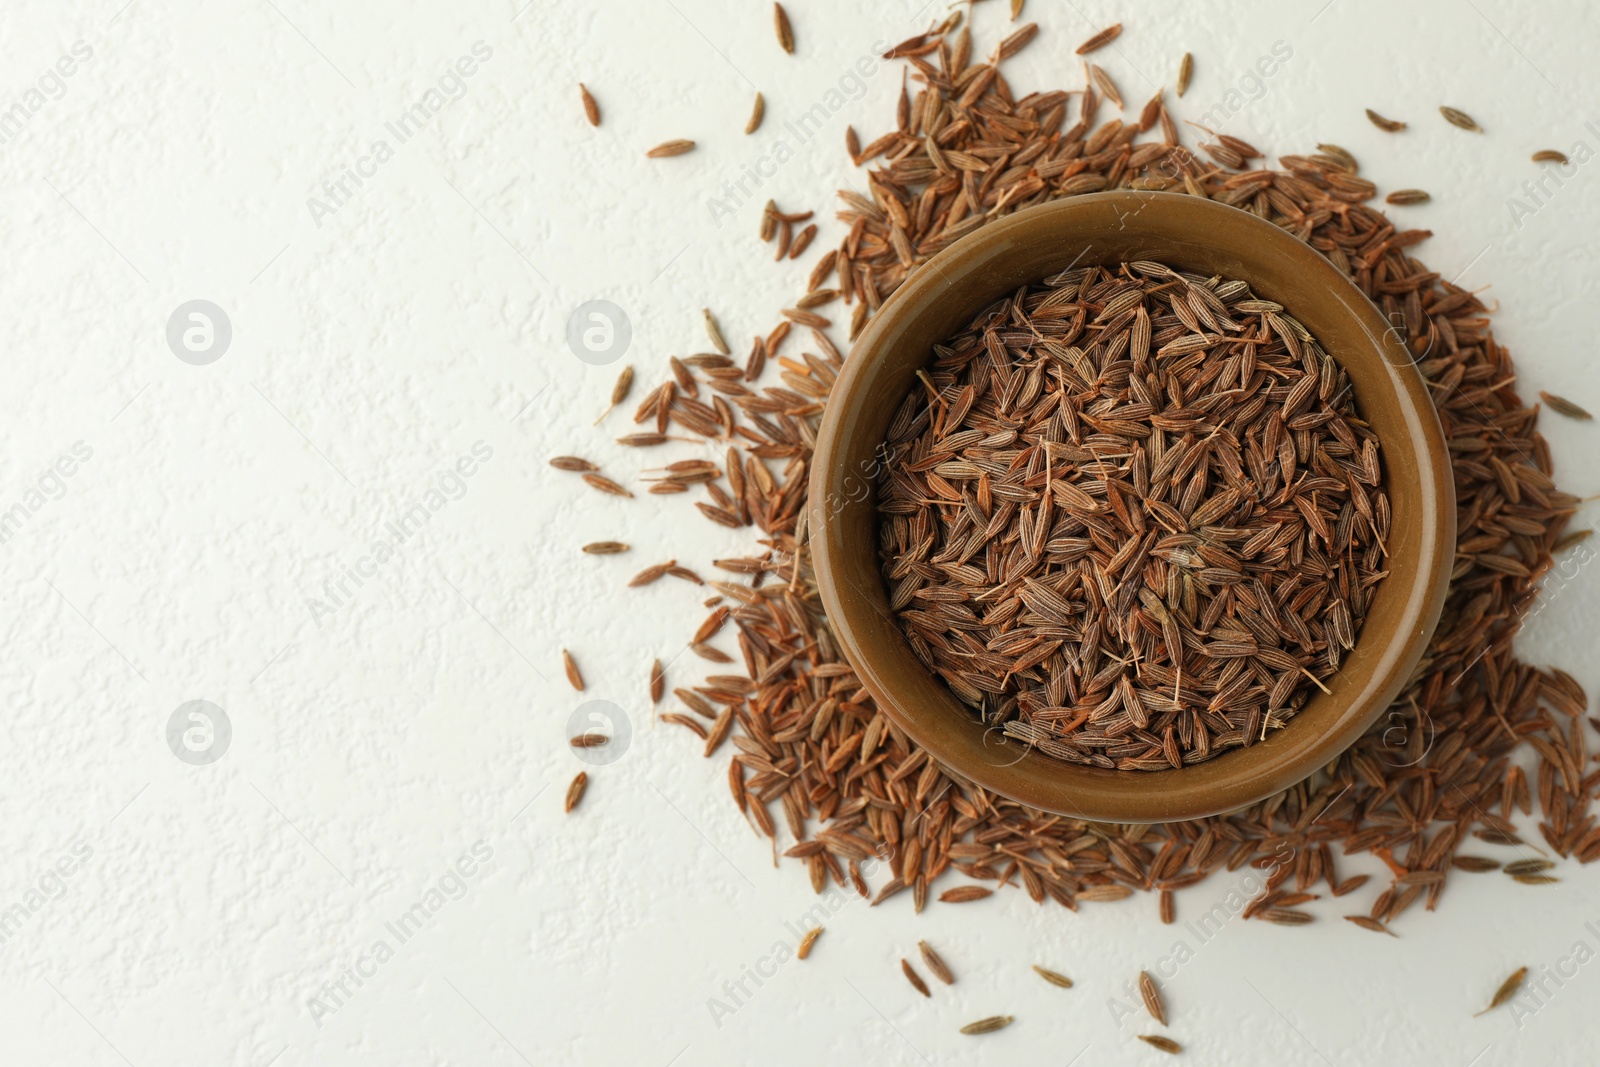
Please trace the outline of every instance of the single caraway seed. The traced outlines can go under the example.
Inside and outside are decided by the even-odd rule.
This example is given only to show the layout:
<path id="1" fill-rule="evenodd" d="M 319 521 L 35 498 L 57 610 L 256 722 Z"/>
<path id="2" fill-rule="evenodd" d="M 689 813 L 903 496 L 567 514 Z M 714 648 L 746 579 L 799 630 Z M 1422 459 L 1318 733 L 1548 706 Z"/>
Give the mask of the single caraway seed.
<path id="1" fill-rule="evenodd" d="M 1459 128 L 1475 132 L 1482 132 L 1482 128 L 1471 116 L 1464 112 L 1448 106 L 1440 106 L 1440 112 L 1448 122 Z"/>
<path id="2" fill-rule="evenodd" d="M 1123 27 L 1121 23 L 1116 23 L 1094 34 L 1077 47 L 1076 54 L 1083 55 L 1091 53 L 1115 40 L 1121 34 Z"/>
<path id="3" fill-rule="evenodd" d="M 669 560 L 662 563 L 650 566 L 639 572 L 627 583 L 629 587 L 640 587 L 654 582 L 667 574 L 671 569 L 677 565 L 675 560 Z"/>
<path id="4" fill-rule="evenodd" d="M 809 224 L 795 236 L 789 251 L 788 258 L 794 259 L 803 253 L 819 230 L 816 224 Z"/>
<path id="5" fill-rule="evenodd" d="M 751 114 L 744 129 L 746 135 L 752 134 L 758 130 L 764 118 L 765 107 L 763 93 L 756 91 Z"/>
<path id="6" fill-rule="evenodd" d="M 614 385 L 608 406 L 595 421 L 595 425 L 599 424 L 618 404 L 626 400 L 631 391 L 635 376 L 634 366 L 630 364 L 623 369 Z"/>
<path id="7" fill-rule="evenodd" d="M 562 653 L 563 666 L 566 677 L 575 690 L 582 692 L 585 688 L 584 680 L 576 662 L 574 658 L 568 650 L 563 648 Z"/>
<path id="8" fill-rule="evenodd" d="M 551 466 L 559 470 L 582 473 L 591 472 L 597 472 L 601 469 L 591 462 L 578 457 L 568 456 L 558 456 L 549 461 Z"/>
<path id="9" fill-rule="evenodd" d="M 1062 988 L 1072 988 L 1074 983 L 1070 978 L 1058 972 L 1036 965 L 1032 965 L 1032 969 L 1047 982 Z"/>
<path id="10" fill-rule="evenodd" d="M 1559 553 L 1589 538 L 1593 531 L 1589 529 L 1581 529 L 1565 534 L 1554 543 L 1551 550 L 1552 554 Z"/>
<path id="11" fill-rule="evenodd" d="M 1407 205 L 1424 203 L 1431 199 L 1430 193 L 1419 189 L 1404 189 L 1391 192 L 1386 198 L 1386 202 L 1393 205 Z"/>
<path id="12" fill-rule="evenodd" d="M 945 985 L 954 985 L 955 977 L 943 959 L 924 939 L 918 942 L 919 951 L 924 962 L 931 973 Z"/>
<path id="13" fill-rule="evenodd" d="M 579 83 L 580 93 L 585 114 L 591 126 L 598 127 L 601 123 L 601 117 L 599 107 L 591 93 L 583 83 Z"/>
<path id="14" fill-rule="evenodd" d="M 706 333 L 716 351 L 722 355 L 728 355 L 731 351 L 723 336 L 716 318 L 708 308 L 702 309 L 704 326 Z"/>
<path id="15" fill-rule="evenodd" d="M 582 547 L 582 551 L 586 554 L 597 555 L 607 555 L 624 553 L 630 550 L 630 544 L 616 541 L 602 541 L 587 544 Z"/>
<path id="16" fill-rule="evenodd" d="M 653 660 L 650 671 L 648 691 L 652 704 L 659 703 L 664 693 L 665 679 L 665 668 L 658 658 Z"/>
<path id="17" fill-rule="evenodd" d="M 582 799 L 586 790 L 588 779 L 587 772 L 579 772 L 570 784 L 565 796 L 564 813 L 571 813 Z"/>
<path id="18" fill-rule="evenodd" d="M 925 982 L 915 970 L 911 963 L 902 957 L 900 963 L 902 971 L 910 984 L 925 997 L 931 998 L 931 991 Z"/>
<path id="19" fill-rule="evenodd" d="M 804 934 L 799 943 L 796 954 L 798 959 L 803 960 L 807 959 L 814 945 L 824 928 L 819 926 L 810 929 Z"/>
<path id="20" fill-rule="evenodd" d="M 592 487 L 606 494 L 624 497 L 632 498 L 634 494 L 614 481 L 599 474 L 586 472 L 583 476 L 584 481 Z"/>
<path id="21" fill-rule="evenodd" d="M 960 1030 L 961 1034 L 973 1035 L 990 1033 L 1003 1029 L 1012 1024 L 1015 1016 L 1005 1015 L 988 1017 L 963 1026 Z"/>
<path id="22" fill-rule="evenodd" d="M 1474 1017 L 1480 1016 L 1501 1006 L 1514 997 L 1520 988 L 1527 974 L 1526 966 L 1519 968 L 1507 977 L 1495 993 L 1488 1007 L 1479 1012 L 1475 1013 Z"/>
<path id="23" fill-rule="evenodd" d="M 1182 1051 L 1182 1046 L 1176 1041 L 1161 1035 L 1137 1035 L 1140 1040 L 1164 1052 L 1175 1055 Z"/>
<path id="24" fill-rule="evenodd" d="M 1117 86 L 1110 74 L 1097 64 L 1090 64 L 1089 67 L 1092 79 L 1103 96 L 1119 109 L 1123 106 L 1123 99 Z"/>
<path id="25" fill-rule="evenodd" d="M 777 38 L 781 48 L 787 53 L 794 54 L 795 46 L 792 26 L 788 15 L 781 3 L 774 3 L 774 21 Z"/>
<path id="26" fill-rule="evenodd" d="M 610 739 L 607 735 L 596 732 L 587 732 L 568 739 L 570 746 L 579 749 L 583 749 L 601 747 L 609 743 Z"/>
<path id="27" fill-rule="evenodd" d="M 1191 53 L 1186 52 L 1180 61 L 1176 85 L 1176 94 L 1180 99 L 1184 95 L 1192 78 L 1193 66 L 1193 58 Z"/>
<path id="28" fill-rule="evenodd" d="M 1141 971 L 1138 980 L 1138 986 L 1145 1007 L 1150 1015 L 1163 1025 L 1167 1025 L 1167 1018 L 1164 1003 L 1154 979 L 1147 971 Z"/>
<path id="29" fill-rule="evenodd" d="M 1569 418 L 1583 420 L 1592 420 L 1593 416 L 1586 410 L 1561 396 L 1541 391 L 1538 396 L 1554 411 Z"/>
<path id="30" fill-rule="evenodd" d="M 1010 9 L 1010 20 L 1015 21 L 1020 15 L 1024 6 L 1025 0 L 1011 0 Z"/>
<path id="31" fill-rule="evenodd" d="M 1003 60 L 1020 52 L 1039 32 L 1039 27 L 1037 23 L 1028 23 L 1014 31 L 1002 40 L 996 50 L 996 60 Z"/>
<path id="32" fill-rule="evenodd" d="M 1397 132 L 1407 128 L 1407 123 L 1397 120 L 1389 119 L 1369 108 L 1364 112 L 1371 122 L 1379 128 L 1389 132 Z"/>
<path id="33" fill-rule="evenodd" d="M 681 725 L 693 731 L 703 740 L 708 739 L 708 730 L 697 721 L 686 716 L 675 713 L 666 713 L 661 716 L 661 720 L 676 725 Z"/>
<path id="34" fill-rule="evenodd" d="M 1170 889 L 1161 889 L 1159 899 L 1159 914 L 1162 924 L 1172 924 L 1175 920 L 1175 893 Z"/>
<path id="35" fill-rule="evenodd" d="M 695 141 L 687 139 L 676 139 L 663 142 L 652 148 L 647 153 L 647 158 L 665 158 L 681 155 L 693 150 L 696 146 Z"/>
<path id="36" fill-rule="evenodd" d="M 1568 157 L 1563 153 L 1557 150 L 1541 150 L 1534 153 L 1531 158 L 1535 162 L 1551 162 L 1559 164 L 1565 164 L 1569 162 Z"/>
<path id="37" fill-rule="evenodd" d="M 1514 876 L 1539 874 L 1554 867 L 1554 863 L 1548 860 L 1540 859 L 1525 859 L 1506 864 L 1503 869 L 1504 873 Z"/>
<path id="38" fill-rule="evenodd" d="M 1360 915 L 1345 915 L 1345 919 L 1364 929 L 1388 934 L 1393 937 L 1398 937 L 1393 931 L 1379 921 L 1368 916 Z"/>
<path id="39" fill-rule="evenodd" d="M 969 885 L 954 888 L 944 891 L 938 899 L 948 903 L 956 903 L 976 901 L 991 896 L 994 891 L 986 887 Z"/>

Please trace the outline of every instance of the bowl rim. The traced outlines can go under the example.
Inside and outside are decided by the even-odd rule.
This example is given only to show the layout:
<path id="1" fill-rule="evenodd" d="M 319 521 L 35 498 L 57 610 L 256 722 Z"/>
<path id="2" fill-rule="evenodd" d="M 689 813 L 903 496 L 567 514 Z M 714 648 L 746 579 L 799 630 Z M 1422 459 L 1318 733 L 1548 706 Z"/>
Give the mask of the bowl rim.
<path id="1" fill-rule="evenodd" d="M 840 648 L 881 711 L 952 774 L 1032 808 L 1096 821 L 1137 823 L 1206 817 L 1242 808 L 1288 788 L 1329 764 L 1359 738 L 1399 694 L 1426 650 L 1444 605 L 1455 544 L 1454 483 L 1440 423 L 1426 385 L 1394 327 L 1342 271 L 1306 242 L 1249 212 L 1198 197 L 1163 192 L 1113 191 L 1065 198 L 1026 208 L 968 234 L 920 264 L 880 308 L 854 343 L 831 391 L 814 448 L 808 499 L 811 553 L 820 597 Z M 1009 765 L 974 759 L 926 718 L 945 709 L 908 709 L 868 648 L 882 629 L 866 597 L 841 587 L 839 560 L 851 551 L 842 543 L 828 506 L 853 476 L 845 434 L 864 398 L 862 380 L 871 362 L 920 306 L 959 287 L 1030 230 L 1083 225 L 1080 240 L 1102 228 L 1111 210 L 1121 223 L 1136 215 L 1135 225 L 1239 226 L 1254 230 L 1268 260 L 1285 263 L 1328 292 L 1333 305 L 1352 318 L 1387 370 L 1409 437 L 1404 446 L 1422 443 L 1415 456 L 1421 531 L 1416 574 L 1389 573 L 1382 590 L 1407 601 L 1386 647 L 1330 730 L 1306 737 L 1286 728 L 1264 741 L 1179 770 L 1130 772 L 1078 766 L 1026 751 Z M 984 730 L 983 746 L 990 746 L 990 734 L 936 677 L 917 664 L 962 709 L 969 731 Z M 1060 773 L 1052 778 L 1014 772 L 1027 760 L 1045 760 Z M 1393 495 L 1394 464 L 1386 458 L 1386 484 Z M 891 619 L 905 656 L 915 656 Z M 1387 458 L 1398 444 L 1379 435 Z M 1142 788 L 1110 784 L 1111 778 L 1136 781 Z M 1027 747 L 1002 736 L 994 746 Z"/>

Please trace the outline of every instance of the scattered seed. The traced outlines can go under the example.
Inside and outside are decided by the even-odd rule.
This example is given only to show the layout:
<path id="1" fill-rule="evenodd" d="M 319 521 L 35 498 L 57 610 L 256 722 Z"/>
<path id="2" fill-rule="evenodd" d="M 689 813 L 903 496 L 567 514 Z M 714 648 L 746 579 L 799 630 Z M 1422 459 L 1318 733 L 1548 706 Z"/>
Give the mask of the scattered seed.
<path id="1" fill-rule="evenodd" d="M 795 47 L 792 27 L 788 16 L 781 3 L 774 3 L 774 17 L 776 34 L 779 43 L 784 52 L 791 54 L 795 52 Z"/>
<path id="2" fill-rule="evenodd" d="M 1191 53 L 1186 52 L 1180 62 L 1176 85 L 1176 94 L 1180 99 L 1184 95 L 1190 83 L 1193 70 L 1193 58 Z"/>
<path id="3" fill-rule="evenodd" d="M 1005 1028 L 1013 1023 L 1014 1017 L 1009 1015 L 988 1017 L 963 1026 L 960 1031 L 962 1034 L 973 1035 L 991 1033 Z"/>
<path id="4" fill-rule="evenodd" d="M 955 981 L 954 975 L 940 955 L 925 941 L 919 941 L 918 945 L 921 956 L 929 971 L 944 984 L 953 985 Z"/>
<path id="5" fill-rule="evenodd" d="M 720 327 L 714 315 L 708 308 L 703 308 L 703 315 L 704 327 L 713 346 L 719 354 L 728 355 L 730 350 L 721 332 Z"/>
<path id="6" fill-rule="evenodd" d="M 1337 163 L 1344 170 L 1353 176 L 1359 168 L 1358 164 L 1353 155 L 1347 150 L 1340 146 L 1333 144 L 1317 144 L 1318 151 Z M 1364 188 L 1360 191 L 1365 192 Z"/>
<path id="7" fill-rule="evenodd" d="M 1032 965 L 1032 969 L 1041 977 L 1048 982 L 1062 988 L 1072 988 L 1073 982 L 1070 978 L 1055 971 L 1036 965 Z"/>
<path id="8" fill-rule="evenodd" d="M 1552 554 L 1559 553 L 1589 538 L 1593 531 L 1589 529 L 1580 529 L 1566 534 L 1557 540 L 1552 547 Z"/>
<path id="9" fill-rule="evenodd" d="M 1391 192 L 1386 198 L 1387 203 L 1395 205 L 1408 205 L 1424 203 L 1431 199 L 1430 193 L 1419 189 L 1404 189 Z"/>
<path id="10" fill-rule="evenodd" d="M 994 891 L 986 887 L 969 885 L 954 888 L 944 891 L 939 898 L 942 902 L 953 903 L 971 902 L 991 896 Z"/>
<path id="11" fill-rule="evenodd" d="M 1001 60 L 1011 57 L 1019 52 L 1037 35 L 1039 28 L 1037 23 L 1029 23 L 1014 31 L 1002 40 L 996 51 L 996 59 Z"/>
<path id="12" fill-rule="evenodd" d="M 788 258 L 793 259 L 798 258 L 807 248 L 819 230 L 815 223 L 808 225 L 795 236 L 788 253 Z"/>
<path id="13" fill-rule="evenodd" d="M 607 555 L 624 553 L 630 550 L 630 544 L 614 541 L 602 541 L 587 544 L 582 547 L 582 551 L 586 554 L 597 555 Z"/>
<path id="14" fill-rule="evenodd" d="M 1397 120 L 1388 119 L 1369 108 L 1364 112 L 1370 121 L 1379 128 L 1388 132 L 1397 132 L 1407 128 L 1407 123 Z"/>
<path id="15" fill-rule="evenodd" d="M 1543 885 L 1554 884 L 1560 881 L 1558 877 L 1540 874 L 1519 874 L 1512 877 L 1517 883 L 1528 885 Z"/>
<path id="16" fill-rule="evenodd" d="M 681 155 L 691 151 L 697 146 L 693 140 L 683 139 L 676 139 L 663 142 L 652 148 L 646 153 L 648 158 L 666 158 Z"/>
<path id="17" fill-rule="evenodd" d="M 610 737 L 597 732 L 586 732 L 568 739 L 570 746 L 579 749 L 601 747 L 609 743 Z"/>
<path id="18" fill-rule="evenodd" d="M 900 961 L 902 972 L 913 987 L 925 997 L 931 997 L 931 992 L 925 982 L 906 959 L 902 958 Z"/>
<path id="19" fill-rule="evenodd" d="M 817 939 L 823 932 L 823 927 L 814 927 L 805 933 L 799 943 L 796 954 L 798 959 L 803 960 L 807 959 Z"/>
<path id="20" fill-rule="evenodd" d="M 579 457 L 565 456 L 558 456 L 549 461 L 551 466 L 559 470 L 571 472 L 596 472 L 601 469 L 592 463 Z"/>
<path id="21" fill-rule="evenodd" d="M 1121 23 L 1116 23 L 1096 33 L 1079 45 L 1075 53 L 1079 55 L 1085 55 L 1091 53 L 1115 40 L 1121 34 L 1123 27 Z"/>
<path id="22" fill-rule="evenodd" d="M 586 772 L 579 772 L 570 784 L 565 796 L 564 807 L 564 813 L 570 813 L 576 808 L 582 799 L 586 790 L 588 782 L 588 776 Z"/>
<path id="23" fill-rule="evenodd" d="M 1025 0 L 1011 0 L 1010 9 L 1010 20 L 1014 22 L 1020 15 L 1024 6 Z"/>
<path id="24" fill-rule="evenodd" d="M 661 721 L 686 727 L 695 733 L 703 740 L 708 740 L 709 735 L 707 729 L 696 720 L 677 713 L 666 713 L 661 715 Z"/>
<path id="25" fill-rule="evenodd" d="M 596 473 L 587 473 L 583 475 L 583 480 L 592 487 L 606 494 L 630 498 L 634 497 L 633 493 L 610 479 Z"/>
<path id="26" fill-rule="evenodd" d="M 634 367 L 630 364 L 624 368 L 614 386 L 608 406 L 595 421 L 595 426 L 620 403 L 626 400 L 632 388 L 635 375 Z"/>
<path id="27" fill-rule="evenodd" d="M 1175 1055 L 1182 1051 L 1182 1046 L 1177 1042 L 1167 1037 L 1160 1035 L 1137 1035 L 1140 1040 L 1164 1052 Z"/>
<path id="28" fill-rule="evenodd" d="M 1481 128 L 1471 116 L 1455 108 L 1440 106 L 1440 112 L 1447 121 L 1458 128 L 1476 132 L 1482 132 Z"/>
<path id="29" fill-rule="evenodd" d="M 1538 394 L 1551 410 L 1569 418 L 1581 420 L 1592 420 L 1593 416 L 1588 411 L 1574 403 L 1558 395 L 1542 391 Z"/>
<path id="30" fill-rule="evenodd" d="M 1117 86 L 1109 74 L 1103 68 L 1096 64 L 1090 64 L 1089 69 L 1093 81 L 1103 96 L 1118 109 L 1123 108 L 1123 99 Z"/>
<path id="31" fill-rule="evenodd" d="M 1361 915 L 1345 915 L 1345 919 L 1364 929 L 1388 934 L 1394 937 L 1398 937 L 1387 926 L 1375 919 Z"/>
<path id="32" fill-rule="evenodd" d="M 579 83 L 580 92 L 584 111 L 588 121 L 592 127 L 598 127 L 601 123 L 601 117 L 599 108 L 591 93 L 583 83 Z"/>
<path id="33" fill-rule="evenodd" d="M 650 566 L 642 570 L 629 580 L 628 587 L 632 588 L 644 586 L 652 583 L 669 573 L 672 568 L 676 566 L 676 560 L 670 560 L 663 563 Z"/>
<path id="34" fill-rule="evenodd" d="M 1458 869 L 1471 872 L 1485 872 L 1500 869 L 1501 864 L 1497 861 L 1490 858 L 1471 855 L 1458 855 L 1452 859 L 1452 866 Z"/>
<path id="35" fill-rule="evenodd" d="M 568 650 L 562 648 L 562 658 L 565 675 L 574 689 L 580 692 L 584 691 L 585 685 L 582 675 L 575 660 Z"/>
<path id="36" fill-rule="evenodd" d="M 747 135 L 755 133 L 761 125 L 764 118 L 765 107 L 763 93 L 756 91 L 751 114 L 743 131 Z"/>
<path id="37" fill-rule="evenodd" d="M 1503 868 L 1505 874 L 1514 876 L 1523 875 L 1536 875 L 1553 868 L 1555 864 L 1548 860 L 1532 858 L 1515 861 L 1507 864 Z"/>
<path id="38" fill-rule="evenodd" d="M 1496 991 L 1488 1007 L 1475 1014 L 1474 1017 L 1480 1016 L 1501 1006 L 1514 997 L 1520 988 L 1527 974 L 1527 967 L 1520 967 L 1507 978 Z"/>
<path id="39" fill-rule="evenodd" d="M 1164 1003 L 1154 979 L 1147 971 L 1141 971 L 1138 981 L 1139 990 L 1148 1013 L 1163 1026 L 1167 1025 L 1167 1020 Z"/>
<path id="40" fill-rule="evenodd" d="M 1547 150 L 1536 151 L 1531 157 L 1533 162 L 1551 162 L 1559 164 L 1566 164 L 1570 161 L 1565 154 L 1557 150 Z"/>
<path id="41" fill-rule="evenodd" d="M 652 661 L 649 678 L 649 694 L 652 705 L 659 703 L 664 693 L 665 679 L 665 669 L 658 657 Z"/>

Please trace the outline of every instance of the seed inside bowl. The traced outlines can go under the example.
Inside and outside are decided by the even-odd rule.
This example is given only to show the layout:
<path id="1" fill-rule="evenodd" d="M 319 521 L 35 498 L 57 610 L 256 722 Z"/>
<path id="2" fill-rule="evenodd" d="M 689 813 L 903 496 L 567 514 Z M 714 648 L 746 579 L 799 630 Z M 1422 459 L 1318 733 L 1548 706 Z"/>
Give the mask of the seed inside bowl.
<path id="1" fill-rule="evenodd" d="M 1070 269 L 986 307 L 966 328 L 940 345 L 891 423 L 879 497 L 881 562 L 898 622 L 919 659 L 984 721 L 1062 761 L 1125 770 L 1171 770 L 1257 743 L 1289 722 L 1352 648 L 1381 577 L 1390 517 L 1376 436 L 1360 418 L 1346 373 L 1284 306 L 1258 298 L 1240 281 L 1187 274 L 1159 262 Z"/>

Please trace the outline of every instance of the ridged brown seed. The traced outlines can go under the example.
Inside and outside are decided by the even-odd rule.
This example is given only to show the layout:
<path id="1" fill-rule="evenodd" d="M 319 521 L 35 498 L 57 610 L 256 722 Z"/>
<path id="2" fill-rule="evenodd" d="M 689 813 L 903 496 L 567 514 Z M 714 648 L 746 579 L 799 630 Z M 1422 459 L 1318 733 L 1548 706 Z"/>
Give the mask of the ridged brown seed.
<path id="1" fill-rule="evenodd" d="M 774 3 L 774 21 L 777 38 L 781 48 L 786 53 L 793 54 L 795 50 L 795 44 L 792 26 L 788 15 L 781 3 Z"/>
<path id="2" fill-rule="evenodd" d="M 564 801 L 564 813 L 571 813 L 582 800 L 588 784 L 588 776 L 586 772 L 579 772 L 569 785 Z"/>

